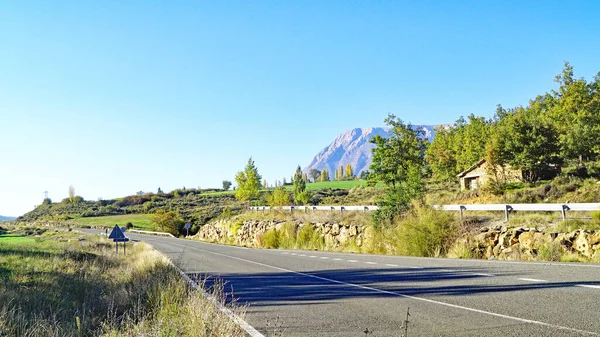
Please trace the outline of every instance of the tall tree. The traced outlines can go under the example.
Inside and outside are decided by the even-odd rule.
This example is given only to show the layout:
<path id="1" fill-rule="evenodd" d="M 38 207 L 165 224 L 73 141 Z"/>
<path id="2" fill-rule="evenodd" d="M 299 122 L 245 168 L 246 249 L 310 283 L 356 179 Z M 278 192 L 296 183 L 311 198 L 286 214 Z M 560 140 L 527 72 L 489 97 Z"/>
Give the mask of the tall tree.
<path id="1" fill-rule="evenodd" d="M 309 170 L 309 174 L 313 181 L 313 182 L 317 182 L 320 176 L 322 175 L 322 171 L 315 169 L 314 168 Z"/>
<path id="2" fill-rule="evenodd" d="M 231 188 L 232 182 L 227 180 L 223 180 L 222 183 L 222 188 L 224 191 L 228 191 Z"/>
<path id="3" fill-rule="evenodd" d="M 72 185 L 70 187 L 69 185 L 68 191 L 68 195 L 70 203 L 71 201 L 72 203 L 75 196 L 75 189 Z"/>
<path id="4" fill-rule="evenodd" d="M 306 182 L 303 177 L 303 175 L 300 166 L 298 166 L 295 173 L 293 180 L 293 193 L 295 202 L 299 204 L 303 204 L 308 202 L 308 196 L 306 192 Z"/>
<path id="5" fill-rule="evenodd" d="M 369 141 L 377 146 L 373 150 L 373 159 L 370 169 L 368 184 L 373 186 L 380 182 L 385 188 L 385 196 L 377 201 L 381 209 L 377 216 L 390 220 L 401 211 L 407 209 L 411 200 L 421 197 L 424 191 L 423 183 L 424 153 L 426 146 L 426 141 L 422 130 L 413 128 L 410 123 L 406 124 L 394 115 L 390 113 L 384 122 L 391 127 L 391 134 L 389 138 L 384 138 L 378 135 Z"/>
<path id="6" fill-rule="evenodd" d="M 494 135 L 494 139 L 489 142 L 488 157 L 491 164 L 508 165 L 512 168 L 522 170 L 524 180 L 530 182 L 537 180 L 540 174 L 555 170 L 562 164 L 562 158 L 560 152 L 558 133 L 555 126 L 545 120 L 536 107 L 532 106 L 527 108 L 518 108 L 501 120 Z"/>
<path id="7" fill-rule="evenodd" d="M 262 178 L 258 172 L 258 170 L 254 163 L 251 156 L 244 170 L 239 172 L 238 172 L 235 178 L 236 179 L 237 187 L 235 195 L 238 200 L 247 201 L 257 198 L 259 196 L 259 192 L 261 188 L 261 180 Z"/>
<path id="8" fill-rule="evenodd" d="M 163 192 L 161 188 L 159 187 L 157 191 L 157 194 L 163 194 Z"/>
<path id="9" fill-rule="evenodd" d="M 354 177 L 353 171 L 352 169 L 352 165 L 350 164 L 346 164 L 346 169 L 345 178 L 348 179 L 353 179 Z"/>
<path id="10" fill-rule="evenodd" d="M 324 169 L 322 169 L 320 179 L 320 181 L 325 182 L 325 181 L 329 181 L 330 179 L 329 175 L 329 171 Z"/>

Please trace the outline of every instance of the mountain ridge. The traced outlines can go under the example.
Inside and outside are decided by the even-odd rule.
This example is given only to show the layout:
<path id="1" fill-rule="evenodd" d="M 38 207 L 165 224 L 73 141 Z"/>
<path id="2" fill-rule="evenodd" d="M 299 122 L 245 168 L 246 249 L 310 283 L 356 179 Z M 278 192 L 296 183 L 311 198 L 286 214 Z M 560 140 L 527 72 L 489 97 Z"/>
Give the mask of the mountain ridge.
<path id="1" fill-rule="evenodd" d="M 342 165 L 344 166 L 348 164 L 352 165 L 354 175 L 359 176 L 363 171 L 367 171 L 372 161 L 372 149 L 376 146 L 369 142 L 371 138 L 377 135 L 388 138 L 391 134 L 391 129 L 386 127 L 368 127 L 364 128 L 356 128 L 350 129 L 338 135 L 333 142 L 317 153 L 310 163 L 303 170 L 306 174 L 312 169 L 320 170 L 324 169 L 329 171 L 330 178 L 334 178 L 334 172 Z M 434 129 L 437 125 L 414 125 L 413 128 L 418 128 L 423 130 L 427 139 L 431 141 L 435 134 Z"/>

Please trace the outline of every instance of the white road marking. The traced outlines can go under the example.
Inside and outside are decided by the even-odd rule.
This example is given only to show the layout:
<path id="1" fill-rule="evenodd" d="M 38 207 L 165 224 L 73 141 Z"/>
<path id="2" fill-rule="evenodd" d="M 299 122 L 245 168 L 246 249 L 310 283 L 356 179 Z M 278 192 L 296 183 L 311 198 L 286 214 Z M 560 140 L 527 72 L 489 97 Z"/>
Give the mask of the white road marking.
<path id="1" fill-rule="evenodd" d="M 470 273 L 473 275 L 480 276 L 488 277 L 492 277 L 496 276 L 494 274 L 482 273 Z"/>
<path id="2" fill-rule="evenodd" d="M 312 256 L 307 256 L 311 258 L 315 258 L 318 256 L 310 255 Z"/>
<path id="3" fill-rule="evenodd" d="M 340 261 L 343 259 L 337 258 L 332 259 L 335 261 Z"/>
<path id="4" fill-rule="evenodd" d="M 290 253 L 286 252 L 283 252 L 280 254 L 284 255 L 288 255 Z M 294 255 L 293 253 L 292 255 Z"/>
<path id="5" fill-rule="evenodd" d="M 201 287 L 186 274 L 182 270 L 175 266 L 175 267 L 179 272 L 180 274 L 191 286 L 199 291 L 223 313 L 230 318 L 244 330 L 252 337 L 266 337 L 258 331 L 244 320 L 242 319 L 225 306 L 209 293 L 204 291 Z"/>
<path id="6" fill-rule="evenodd" d="M 299 256 L 304 257 L 308 256 L 304 254 L 299 254 Z"/>
<path id="7" fill-rule="evenodd" d="M 590 285 L 580 284 L 575 285 L 578 287 L 583 287 L 596 289 L 600 289 L 600 285 Z"/>
<path id="8" fill-rule="evenodd" d="M 398 265 L 394 264 L 384 264 L 387 266 L 394 267 L 398 267 Z"/>
<path id="9" fill-rule="evenodd" d="M 330 259 L 327 257 L 319 257 L 322 259 Z"/>
<path id="10" fill-rule="evenodd" d="M 378 263 L 374 262 L 366 262 L 364 263 L 374 265 Z"/>
<path id="11" fill-rule="evenodd" d="M 348 262 L 355 263 L 359 261 L 356 260 L 347 260 Z"/>
<path id="12" fill-rule="evenodd" d="M 425 298 L 417 297 L 396 292 L 384 290 L 336 280 L 282 268 L 269 265 L 254 261 L 219 253 L 209 251 L 195 247 L 173 243 L 172 244 L 182 247 L 195 249 L 209 254 L 221 256 L 273 269 L 320 280 L 332 283 L 339 284 L 389 295 L 421 301 L 428 303 L 440 305 L 457 309 L 460 309 L 481 314 L 512 320 L 524 323 L 533 324 L 549 327 L 555 329 L 570 331 L 595 336 L 600 336 L 600 333 L 582 330 L 539 321 L 533 320 L 507 315 L 492 312 L 443 302 Z M 351 262 L 356 260 L 347 260 Z"/>
<path id="13" fill-rule="evenodd" d="M 530 278 L 518 278 L 518 280 L 532 282 L 549 282 L 546 280 L 536 279 Z"/>

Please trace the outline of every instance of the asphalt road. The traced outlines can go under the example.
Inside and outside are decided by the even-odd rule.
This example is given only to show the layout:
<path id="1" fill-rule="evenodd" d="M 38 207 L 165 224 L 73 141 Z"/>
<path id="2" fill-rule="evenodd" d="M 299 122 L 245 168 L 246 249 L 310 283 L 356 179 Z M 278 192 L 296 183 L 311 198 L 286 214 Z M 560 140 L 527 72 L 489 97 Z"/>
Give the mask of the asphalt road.
<path id="1" fill-rule="evenodd" d="M 372 332 L 368 336 L 400 336 L 404 331 L 403 322 L 410 307 L 408 336 L 600 336 L 600 265 L 443 259 L 320 252 L 316 251 L 252 249 L 212 244 L 195 241 L 133 234 L 127 233 L 130 238 L 147 242 L 170 257 L 189 275 L 222 280 L 227 292 L 232 292 L 238 303 L 248 305 L 246 321 L 265 336 L 365 336 L 365 328 Z"/>

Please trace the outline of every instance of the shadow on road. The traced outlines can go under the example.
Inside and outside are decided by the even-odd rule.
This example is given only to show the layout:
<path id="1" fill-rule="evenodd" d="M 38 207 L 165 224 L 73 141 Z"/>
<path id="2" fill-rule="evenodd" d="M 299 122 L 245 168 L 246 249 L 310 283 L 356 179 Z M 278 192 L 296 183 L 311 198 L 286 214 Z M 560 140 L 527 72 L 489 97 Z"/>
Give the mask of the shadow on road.
<path id="1" fill-rule="evenodd" d="M 189 274 L 198 279 L 205 279 L 208 286 L 212 285 L 215 280 L 225 284 L 225 292 L 229 293 L 228 300 L 235 298 L 238 303 L 249 303 L 253 306 L 313 304 L 316 302 L 329 301 L 347 298 L 372 298 L 397 296 L 393 294 L 375 291 L 368 287 L 404 295 L 424 297 L 437 295 L 452 296 L 466 296 L 487 293 L 499 293 L 551 288 L 573 287 L 577 285 L 588 284 L 600 285 L 600 282 L 548 282 L 500 285 L 496 284 L 447 284 L 450 282 L 489 278 L 483 275 L 487 270 L 474 268 L 433 268 L 413 269 L 397 268 L 377 269 L 327 270 L 303 272 L 316 277 L 286 272 L 247 274 L 222 274 L 218 275 L 204 274 Z M 445 285 L 434 286 L 431 282 L 445 282 Z M 495 276 L 508 276 L 517 274 L 506 273 L 501 275 L 495 272 Z M 422 286 L 415 285 L 422 282 Z"/>

